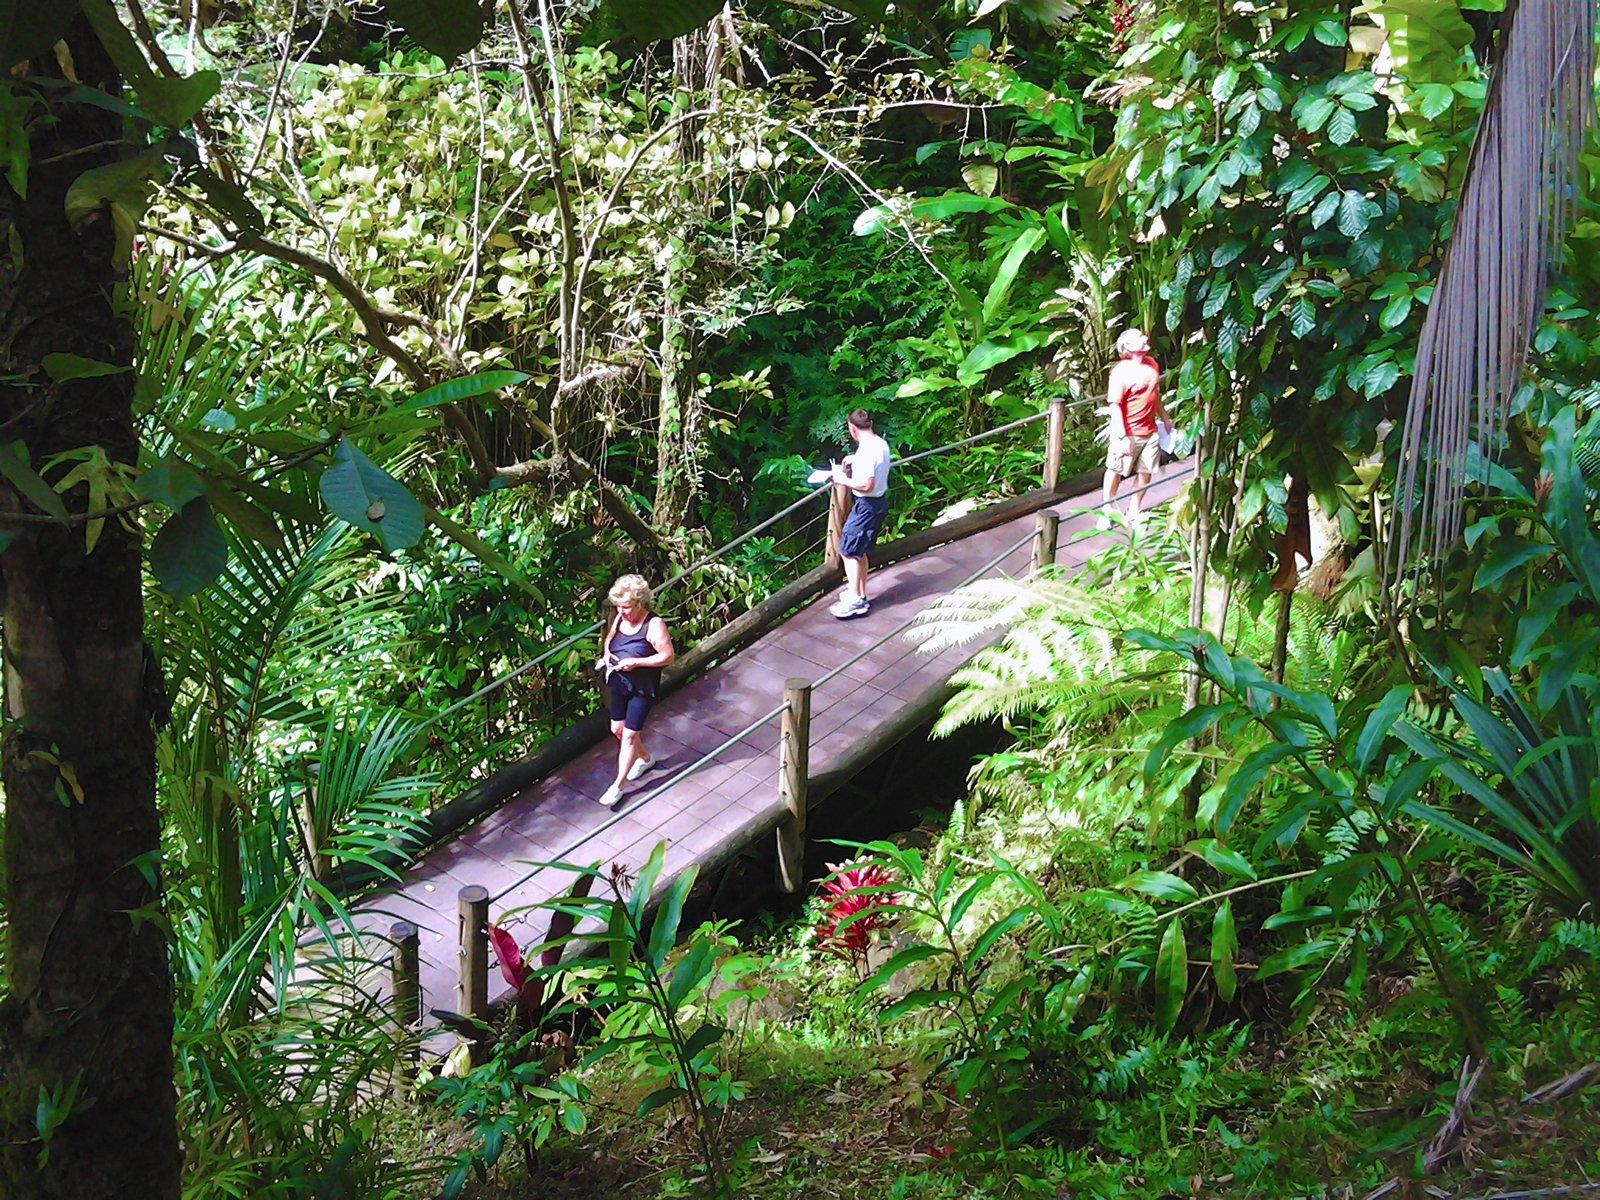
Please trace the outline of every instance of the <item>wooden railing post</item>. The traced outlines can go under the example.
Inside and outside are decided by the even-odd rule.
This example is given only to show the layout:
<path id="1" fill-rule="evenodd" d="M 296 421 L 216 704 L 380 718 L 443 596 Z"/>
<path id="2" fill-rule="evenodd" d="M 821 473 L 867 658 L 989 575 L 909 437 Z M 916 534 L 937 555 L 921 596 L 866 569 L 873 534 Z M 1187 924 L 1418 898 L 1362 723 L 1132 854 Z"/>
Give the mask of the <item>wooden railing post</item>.
<path id="1" fill-rule="evenodd" d="M 1063 446 L 1065 411 L 1065 399 L 1055 398 L 1050 401 L 1047 428 L 1043 480 L 1043 489 L 1054 492 L 1059 482 Z"/>
<path id="2" fill-rule="evenodd" d="M 1031 573 L 1036 576 L 1045 568 L 1054 564 L 1057 550 L 1059 517 L 1051 510 L 1041 510 L 1036 513 L 1034 537 L 1032 546 Z"/>
<path id="3" fill-rule="evenodd" d="M 785 682 L 780 745 L 780 797 L 785 813 L 777 829 L 777 883 L 785 894 L 794 894 L 803 888 L 807 820 L 811 693 L 812 684 L 806 678 L 794 677 Z"/>
<path id="4" fill-rule="evenodd" d="M 406 1031 L 415 1031 L 421 1018 L 420 971 L 420 935 L 417 925 L 406 921 L 395 921 L 390 926 L 389 935 L 393 949 L 391 961 L 391 980 L 395 1021 Z"/>
<path id="5" fill-rule="evenodd" d="M 841 568 L 841 556 L 839 550 L 839 545 L 843 524 L 853 501 L 852 493 L 846 485 L 834 483 L 829 485 L 830 489 L 825 562 L 830 567 Z"/>
<path id="6" fill-rule="evenodd" d="M 489 896 L 486 888 L 478 885 L 466 885 L 458 890 L 458 957 L 457 1010 L 461 1015 L 484 1022 L 488 1021 L 488 940 L 487 933 Z M 481 1043 L 473 1042 L 473 1060 L 475 1064 L 482 1061 Z"/>

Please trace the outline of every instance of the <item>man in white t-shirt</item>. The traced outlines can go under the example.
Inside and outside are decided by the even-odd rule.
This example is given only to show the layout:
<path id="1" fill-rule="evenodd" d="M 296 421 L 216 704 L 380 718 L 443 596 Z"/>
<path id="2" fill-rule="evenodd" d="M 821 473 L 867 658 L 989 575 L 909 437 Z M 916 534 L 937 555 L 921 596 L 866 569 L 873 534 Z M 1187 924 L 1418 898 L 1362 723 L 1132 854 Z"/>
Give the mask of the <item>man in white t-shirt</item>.
<path id="1" fill-rule="evenodd" d="M 849 488 L 855 496 L 840 533 L 839 548 L 846 576 L 846 584 L 839 601 L 828 611 L 840 620 L 866 616 L 871 610 L 867 597 L 868 557 L 887 512 L 887 493 L 891 451 L 886 441 L 874 432 L 871 415 L 859 407 L 847 416 L 848 433 L 856 444 L 856 451 L 833 469 L 831 481 Z"/>

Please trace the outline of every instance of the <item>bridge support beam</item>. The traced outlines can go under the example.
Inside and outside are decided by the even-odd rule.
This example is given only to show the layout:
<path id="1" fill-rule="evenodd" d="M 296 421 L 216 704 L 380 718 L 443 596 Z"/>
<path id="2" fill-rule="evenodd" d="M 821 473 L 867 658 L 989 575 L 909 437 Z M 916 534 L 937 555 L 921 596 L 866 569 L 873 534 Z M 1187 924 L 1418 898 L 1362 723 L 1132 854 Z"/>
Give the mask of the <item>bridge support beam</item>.
<path id="1" fill-rule="evenodd" d="M 1042 483 L 1045 490 L 1053 492 L 1058 488 L 1062 460 L 1065 412 L 1065 398 L 1055 398 L 1050 401 L 1047 425 L 1045 454 Z"/>
<path id="2" fill-rule="evenodd" d="M 489 1017 L 488 994 L 488 959 L 489 953 L 487 932 L 489 896 L 487 889 L 479 885 L 467 885 L 458 890 L 458 944 L 457 1011 L 464 1016 L 487 1023 Z M 472 1045 L 472 1062 L 476 1066 L 483 1061 L 487 1046 L 487 1042 L 475 1041 Z"/>
<path id="3" fill-rule="evenodd" d="M 1034 536 L 1032 546 L 1031 573 L 1036 576 L 1045 568 L 1054 564 L 1057 551 L 1059 517 L 1051 510 L 1041 510 L 1036 513 Z"/>
<path id="4" fill-rule="evenodd" d="M 808 800 L 811 682 L 803 677 L 793 677 L 785 682 L 780 747 L 779 797 L 786 812 L 777 829 L 777 884 L 784 894 L 796 894 L 804 885 L 804 867 Z"/>
<path id="5" fill-rule="evenodd" d="M 390 926 L 389 937 L 392 944 L 391 981 L 395 1020 L 404 1031 L 411 1033 L 418 1029 L 422 1014 L 420 986 L 420 935 L 417 925 L 406 921 L 395 921 Z"/>

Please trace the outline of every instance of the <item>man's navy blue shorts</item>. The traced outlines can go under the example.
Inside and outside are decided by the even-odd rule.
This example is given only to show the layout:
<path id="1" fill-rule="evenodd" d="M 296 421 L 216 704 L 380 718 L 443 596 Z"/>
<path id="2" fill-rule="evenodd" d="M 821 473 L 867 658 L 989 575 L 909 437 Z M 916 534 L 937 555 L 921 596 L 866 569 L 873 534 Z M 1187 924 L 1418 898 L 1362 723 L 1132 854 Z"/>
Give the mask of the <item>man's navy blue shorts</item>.
<path id="1" fill-rule="evenodd" d="M 871 497 L 857 495 L 841 529 L 839 544 L 840 555 L 850 558 L 865 558 L 876 542 L 877 535 L 887 514 L 888 504 L 887 496 Z"/>

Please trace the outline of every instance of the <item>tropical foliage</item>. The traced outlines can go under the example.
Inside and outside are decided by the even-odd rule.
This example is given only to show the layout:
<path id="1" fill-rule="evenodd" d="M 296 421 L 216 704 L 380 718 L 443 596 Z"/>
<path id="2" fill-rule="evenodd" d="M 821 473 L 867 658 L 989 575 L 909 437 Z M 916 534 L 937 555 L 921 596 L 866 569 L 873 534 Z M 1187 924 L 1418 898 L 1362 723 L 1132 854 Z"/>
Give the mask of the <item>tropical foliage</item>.
<path id="1" fill-rule="evenodd" d="M 1600 1168 L 1589 1107 L 1600 1048 L 1600 753 L 1599 326 L 1591 6 L 1412 0 L 1078 5 L 1031 1 L 730 7 L 717 4 L 67 0 L 45 8 L 0 2 L 0 291 L 0 606 L 7 670 L 5 937 L 0 938 L 0 1189 L 20 1196 L 855 1195 L 919 1196 L 1484 1194 L 1577 1184 Z M 899 454 L 892 534 L 1031 488 L 1041 467 L 1040 413 L 1066 401 L 1065 476 L 1098 468 L 1102 386 L 1117 331 L 1148 329 L 1195 476 L 1171 509 L 1071 548 L 1074 568 L 971 585 L 924 612 L 912 640 L 940 649 L 982 639 L 932 735 L 990 739 L 952 796 L 923 773 L 855 828 L 799 915 L 728 874 L 703 889 L 658 847 L 638 871 L 573 862 L 571 893 L 530 913 L 497 914 L 491 942 L 513 1003 L 488 1021 L 442 1011 L 453 1052 L 373 995 L 390 953 L 351 933 L 350 898 L 427 845 L 436 810 L 594 710 L 590 641 L 609 580 L 635 568 L 656 577 L 681 648 L 689 648 L 819 561 L 825 506 L 799 504 L 809 468 L 842 448 L 845 412 L 872 408 Z M 1017 421 L 1016 430 L 946 457 L 917 452 Z"/>

